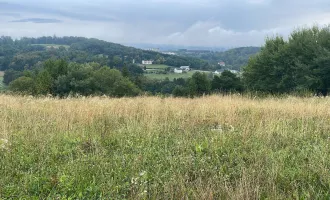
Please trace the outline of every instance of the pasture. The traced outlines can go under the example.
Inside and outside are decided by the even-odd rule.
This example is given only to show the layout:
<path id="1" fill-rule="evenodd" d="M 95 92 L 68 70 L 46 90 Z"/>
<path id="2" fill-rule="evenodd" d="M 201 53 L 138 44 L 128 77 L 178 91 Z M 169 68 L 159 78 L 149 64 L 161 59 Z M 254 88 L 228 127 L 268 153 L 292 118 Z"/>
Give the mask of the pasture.
<path id="1" fill-rule="evenodd" d="M 190 72 L 179 74 L 172 73 L 164 74 L 152 74 L 154 73 L 149 74 L 145 74 L 145 76 L 151 79 L 162 80 L 167 79 L 165 78 L 169 78 L 169 80 L 172 80 L 176 78 L 176 79 L 178 78 L 182 78 L 186 79 L 192 76 L 196 71 L 188 71 Z"/>
<path id="2" fill-rule="evenodd" d="M 0 199 L 330 199 L 330 98 L 298 98 L 294 97 L 261 99 L 238 96 L 212 96 L 192 99 L 147 97 L 127 98 L 118 99 L 103 97 L 63 99 L 23 97 L 18 96 L 0 95 Z"/>
<path id="3" fill-rule="evenodd" d="M 164 70 L 169 67 L 171 67 L 171 66 L 160 64 L 154 64 L 152 65 L 144 65 L 142 66 L 146 66 L 147 69 L 160 69 Z"/>

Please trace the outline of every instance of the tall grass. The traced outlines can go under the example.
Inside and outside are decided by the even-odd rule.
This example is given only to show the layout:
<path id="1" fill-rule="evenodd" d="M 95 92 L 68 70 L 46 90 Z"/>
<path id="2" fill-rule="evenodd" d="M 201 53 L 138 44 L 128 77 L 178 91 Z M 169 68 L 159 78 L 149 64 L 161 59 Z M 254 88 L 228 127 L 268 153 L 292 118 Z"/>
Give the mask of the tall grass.
<path id="1" fill-rule="evenodd" d="M 17 97 L 6 95 L 0 95 L 0 199 L 15 199 L 19 198 L 36 199 L 226 199 L 330 199 L 330 98 L 280 98 L 254 99 L 232 95 L 222 97 L 214 96 L 192 99 L 145 97 L 114 99 L 104 98 L 55 99 L 45 98 Z"/>

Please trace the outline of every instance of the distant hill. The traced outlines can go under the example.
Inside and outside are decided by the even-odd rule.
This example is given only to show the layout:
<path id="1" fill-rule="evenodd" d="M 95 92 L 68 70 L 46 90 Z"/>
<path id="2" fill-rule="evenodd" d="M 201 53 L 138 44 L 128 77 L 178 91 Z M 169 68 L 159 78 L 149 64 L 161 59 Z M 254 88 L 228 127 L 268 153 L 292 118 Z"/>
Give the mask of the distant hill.
<path id="1" fill-rule="evenodd" d="M 250 57 L 258 53 L 261 49 L 260 47 L 239 47 L 241 48 L 236 48 L 232 49 L 222 52 L 198 52 L 194 53 L 193 51 L 182 52 L 182 51 L 177 55 L 186 56 L 193 56 L 204 60 L 207 61 L 214 66 L 216 66 L 220 68 L 219 62 L 223 62 L 227 65 L 226 66 L 221 68 L 223 68 L 239 70 L 242 68 L 241 67 L 246 65 Z"/>
<path id="2" fill-rule="evenodd" d="M 55 37 L 23 38 L 15 41 L 10 37 L 1 36 L 0 39 L 0 71 L 11 69 L 21 71 L 25 69 L 31 69 L 40 63 L 50 58 L 63 59 L 73 62 L 81 63 L 92 62 L 97 62 L 103 65 L 107 65 L 111 67 L 119 67 L 132 62 L 140 63 L 144 60 L 153 60 L 155 64 L 164 64 L 177 67 L 184 65 L 189 65 L 193 68 L 198 69 L 207 69 L 211 67 L 207 61 L 194 57 L 183 57 L 172 55 L 168 55 L 157 52 L 143 50 L 118 44 L 95 39 L 91 39 L 80 37 Z"/>

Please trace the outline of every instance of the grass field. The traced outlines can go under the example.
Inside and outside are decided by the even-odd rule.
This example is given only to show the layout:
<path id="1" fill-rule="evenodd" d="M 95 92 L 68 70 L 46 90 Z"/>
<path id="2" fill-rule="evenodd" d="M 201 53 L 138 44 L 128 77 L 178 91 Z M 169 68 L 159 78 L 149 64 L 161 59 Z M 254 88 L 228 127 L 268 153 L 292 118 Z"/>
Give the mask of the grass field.
<path id="1" fill-rule="evenodd" d="M 330 199 L 330 98 L 283 98 L 253 99 L 240 96 L 214 96 L 192 99 L 146 97 L 115 99 L 103 98 L 58 99 L 44 98 L 19 97 L 0 95 L 0 199 Z"/>
<path id="2" fill-rule="evenodd" d="M 173 73 L 167 74 L 145 74 L 145 76 L 151 79 L 164 80 L 165 78 L 169 78 L 169 80 L 173 80 L 175 78 L 185 78 L 185 79 L 190 77 L 197 71 L 189 71 L 188 73 L 178 74 Z"/>
<path id="3" fill-rule="evenodd" d="M 170 67 L 172 66 L 158 64 L 155 64 L 151 65 L 145 65 L 147 69 L 165 69 L 169 67 Z"/>

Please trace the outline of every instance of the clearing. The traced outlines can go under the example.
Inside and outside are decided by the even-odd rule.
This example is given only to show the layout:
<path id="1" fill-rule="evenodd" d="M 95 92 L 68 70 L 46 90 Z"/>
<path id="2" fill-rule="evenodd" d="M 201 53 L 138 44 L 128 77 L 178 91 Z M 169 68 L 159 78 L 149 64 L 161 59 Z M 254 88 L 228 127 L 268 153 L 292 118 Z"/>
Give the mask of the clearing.
<path id="1" fill-rule="evenodd" d="M 193 70 L 191 71 L 190 71 L 186 73 L 178 74 L 174 73 L 164 74 L 158 74 L 152 73 L 148 74 L 144 74 L 145 76 L 151 79 L 162 80 L 167 79 L 165 78 L 169 78 L 169 80 L 172 80 L 176 78 L 176 79 L 178 78 L 182 78 L 186 79 L 191 77 L 194 73 L 198 72 L 200 70 Z M 211 73 L 211 72 L 200 71 L 200 72 Z"/>

